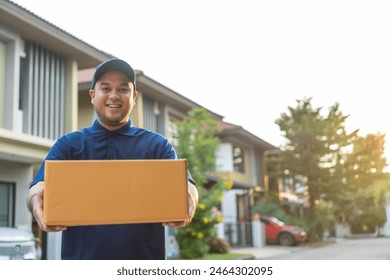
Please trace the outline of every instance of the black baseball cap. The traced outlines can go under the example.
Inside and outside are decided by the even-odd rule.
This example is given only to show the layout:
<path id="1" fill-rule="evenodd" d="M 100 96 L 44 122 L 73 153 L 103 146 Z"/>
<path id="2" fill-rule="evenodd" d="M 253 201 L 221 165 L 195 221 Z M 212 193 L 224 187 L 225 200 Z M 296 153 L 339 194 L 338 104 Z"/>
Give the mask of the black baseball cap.
<path id="1" fill-rule="evenodd" d="M 103 74 L 109 71 L 116 70 L 122 72 L 126 75 L 127 75 L 130 80 L 133 83 L 134 87 L 134 91 L 135 89 L 135 82 L 136 76 L 134 71 L 132 67 L 126 62 L 120 59 L 116 58 L 113 58 L 103 62 L 97 66 L 91 82 L 91 89 L 93 89 L 96 83 L 100 78 Z"/>

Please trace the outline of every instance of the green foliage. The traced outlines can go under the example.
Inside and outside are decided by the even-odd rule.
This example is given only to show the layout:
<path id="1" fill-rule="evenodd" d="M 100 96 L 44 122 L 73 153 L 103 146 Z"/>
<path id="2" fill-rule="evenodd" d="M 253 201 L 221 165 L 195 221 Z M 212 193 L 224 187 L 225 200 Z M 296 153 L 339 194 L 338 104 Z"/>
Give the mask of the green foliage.
<path id="1" fill-rule="evenodd" d="M 351 230 L 351 232 L 356 234 L 365 233 L 373 233 L 377 230 L 378 224 L 382 224 L 383 225 L 386 220 L 385 212 L 383 208 L 384 207 L 373 207 L 368 209 L 364 212 L 359 215 L 355 215 L 351 217 L 349 222 Z"/>
<path id="2" fill-rule="evenodd" d="M 319 200 L 316 206 L 316 212 L 315 210 L 316 216 L 316 220 L 320 222 L 321 224 L 321 228 L 323 228 L 323 230 L 334 231 L 335 218 L 335 210 L 332 202 L 331 201 Z"/>
<path id="3" fill-rule="evenodd" d="M 213 237 L 209 239 L 208 243 L 210 248 L 209 253 L 211 253 L 224 254 L 229 252 L 230 248 L 231 247 L 229 243 L 222 239 L 215 237 Z"/>
<path id="4" fill-rule="evenodd" d="M 371 185 L 377 180 L 385 178 L 383 171 L 386 166 L 386 159 L 384 156 L 384 144 L 385 142 L 384 135 L 378 134 L 369 134 L 365 137 L 358 136 L 353 144 L 353 148 L 352 152 L 346 155 L 344 167 L 345 173 L 345 178 L 348 185 L 352 185 L 358 188 L 365 188 L 370 185 Z"/>
<path id="5" fill-rule="evenodd" d="M 323 237 L 325 231 L 334 232 L 335 228 L 334 208 L 332 202 L 326 201 L 322 199 L 316 202 L 314 214 L 314 219 L 305 215 L 304 218 L 304 224 L 300 227 L 304 228 L 307 234 L 307 242 L 311 243 L 321 241 Z"/>
<path id="6" fill-rule="evenodd" d="M 182 258 L 187 258 L 191 259 L 196 258 L 200 258 L 210 250 L 209 241 L 212 238 L 216 237 L 216 229 L 215 225 L 223 221 L 223 219 L 216 205 L 220 204 L 222 197 L 222 193 L 226 186 L 223 182 L 219 182 L 208 190 L 204 189 L 201 191 L 200 200 L 195 216 L 193 219 L 191 224 L 184 228 L 179 229 L 176 235 L 176 238 L 180 247 L 180 254 Z M 203 188 L 199 186 L 198 185 L 198 189 Z"/>
<path id="7" fill-rule="evenodd" d="M 306 178 L 309 197 L 309 212 L 304 214 L 312 237 L 315 240 L 325 229 L 332 230 L 334 222 L 348 222 L 357 230 L 370 230 L 384 223 L 383 201 L 385 192 L 383 188 L 379 191 L 376 184 L 387 176 L 384 172 L 386 161 L 384 155 L 384 135 L 378 134 L 369 134 L 365 137 L 358 136 L 358 129 L 348 134 L 345 128 L 345 122 L 348 116 L 343 115 L 337 103 L 329 108 L 327 114 L 322 114 L 322 108 L 313 108 L 310 97 L 297 101 L 297 107 L 288 107 L 288 113 L 283 113 L 277 122 L 286 139 L 286 143 L 282 148 L 279 160 L 272 159 L 272 173 L 273 179 L 286 177 L 293 178 L 297 175 L 302 175 Z M 386 186 L 390 186 L 388 180 Z"/>
<path id="8" fill-rule="evenodd" d="M 342 222 L 346 222 L 350 224 L 352 233 L 359 233 L 374 232 L 379 227 L 383 225 L 386 221 L 386 214 L 383 206 L 385 202 L 385 194 L 390 192 L 390 179 L 381 179 L 383 180 L 378 180 L 371 185 L 364 188 L 359 188 L 354 186 L 342 192 L 337 209 L 337 213 L 338 221 Z"/>
<path id="9" fill-rule="evenodd" d="M 283 162 L 278 152 L 273 153 L 275 154 L 268 154 L 265 158 L 265 163 L 267 172 L 268 180 L 268 186 L 267 201 L 277 203 L 279 202 L 279 180 L 284 176 L 283 171 Z"/>
<path id="10" fill-rule="evenodd" d="M 301 175 L 307 178 L 307 185 L 310 196 L 310 205 L 311 219 L 314 219 L 315 203 L 324 196 L 332 195 L 334 190 L 329 188 L 335 180 L 339 182 L 341 178 L 335 178 L 335 168 L 340 163 L 342 151 L 348 146 L 355 136 L 356 131 L 350 134 L 346 134 L 344 123 L 347 117 L 342 114 L 337 103 L 328 109 L 328 114 L 324 116 L 321 112 L 322 108 L 313 108 L 311 104 L 311 97 L 303 100 L 298 100 L 296 108 L 288 107 L 289 113 L 283 113 L 276 122 L 286 138 L 287 142 L 282 149 L 281 157 L 283 164 L 281 171 L 283 175 L 287 169 L 289 176 Z"/>
<path id="11" fill-rule="evenodd" d="M 208 253 L 209 249 L 209 248 L 208 244 L 204 242 L 204 239 L 196 237 L 196 236 L 192 238 L 191 233 L 189 230 L 190 235 L 183 234 L 183 230 L 187 230 L 185 229 L 179 229 L 178 235 L 176 237 L 179 243 L 180 249 L 180 258 L 185 259 L 194 259 L 201 258 L 206 254 Z"/>
<path id="12" fill-rule="evenodd" d="M 262 215 L 267 216 L 274 217 L 286 223 L 290 222 L 289 218 L 285 212 L 277 203 L 269 202 L 262 202 L 255 205 L 252 210 L 253 213 Z"/>
<path id="13" fill-rule="evenodd" d="M 345 156 L 344 173 L 344 186 L 338 190 L 338 196 L 334 199 L 336 207 L 336 216 L 338 221 L 343 222 L 347 222 L 351 225 L 351 229 L 354 233 L 363 232 L 373 232 L 378 227 L 384 224 L 386 219 L 383 206 L 386 192 L 390 191 L 390 183 L 383 170 L 386 165 L 386 160 L 383 155 L 384 151 L 384 135 L 376 134 L 369 134 L 365 137 L 358 137 L 354 143 L 352 151 Z"/>
<path id="14" fill-rule="evenodd" d="M 206 110 L 201 108 L 190 111 L 187 117 L 181 122 L 177 123 L 177 135 L 175 135 L 177 142 L 176 148 L 181 157 L 187 159 L 189 164 L 189 170 L 196 183 L 199 194 L 199 202 L 196 213 L 191 224 L 184 228 L 179 229 L 176 235 L 176 238 L 179 244 L 181 258 L 187 259 L 200 258 L 205 254 L 209 252 L 210 246 L 208 241 L 216 236 L 216 230 L 215 225 L 222 221 L 222 217 L 217 207 L 222 200 L 222 192 L 233 185 L 220 180 L 211 186 L 206 185 L 208 181 L 206 176 L 215 170 L 215 152 L 220 142 L 216 135 L 219 132 L 218 127 L 218 122 L 210 116 Z"/>
<path id="15" fill-rule="evenodd" d="M 189 163 L 189 169 L 193 178 L 197 182 L 197 186 L 203 186 L 207 181 L 205 174 L 215 171 L 215 162 L 216 164 L 215 152 L 220 142 L 216 136 L 219 131 L 217 120 L 212 118 L 206 110 L 202 108 L 197 108 L 190 111 L 185 119 L 177 124 L 177 134 L 173 136 L 177 141 L 176 149 L 182 158 L 186 158 Z"/>
<path id="16" fill-rule="evenodd" d="M 310 227 L 305 219 L 300 217 L 294 216 L 290 216 L 289 220 L 290 220 L 289 224 L 300 227 L 305 230 L 305 231 L 309 236 L 310 228 Z M 305 241 L 309 241 L 311 240 L 307 240 Z"/>

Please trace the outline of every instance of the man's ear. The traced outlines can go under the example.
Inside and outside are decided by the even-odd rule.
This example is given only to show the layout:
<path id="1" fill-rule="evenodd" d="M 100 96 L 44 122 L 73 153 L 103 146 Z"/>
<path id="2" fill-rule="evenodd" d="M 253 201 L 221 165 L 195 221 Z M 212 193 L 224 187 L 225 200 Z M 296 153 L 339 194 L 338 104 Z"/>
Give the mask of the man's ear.
<path id="1" fill-rule="evenodd" d="M 135 90 L 133 93 L 133 102 L 135 106 L 135 100 L 137 99 L 138 95 L 138 91 Z"/>
<path id="2" fill-rule="evenodd" d="M 95 94 L 94 89 L 90 89 L 89 92 L 89 94 L 91 98 L 91 103 L 94 104 L 93 101 Z"/>
<path id="3" fill-rule="evenodd" d="M 138 91 L 134 90 L 133 95 L 133 101 L 135 102 L 136 99 L 138 95 Z"/>

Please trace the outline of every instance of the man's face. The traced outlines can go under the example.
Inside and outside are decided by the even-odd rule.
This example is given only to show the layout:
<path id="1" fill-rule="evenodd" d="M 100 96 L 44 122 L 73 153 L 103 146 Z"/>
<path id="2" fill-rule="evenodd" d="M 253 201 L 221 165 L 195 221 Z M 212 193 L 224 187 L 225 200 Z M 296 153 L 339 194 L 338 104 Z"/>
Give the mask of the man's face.
<path id="1" fill-rule="evenodd" d="M 95 85 L 95 88 L 90 90 L 91 102 L 94 106 L 101 124 L 108 129 L 112 130 L 117 129 L 124 125 L 128 120 L 138 94 L 134 89 L 134 86 L 129 79 L 124 73 L 117 71 L 109 71 L 102 75 Z"/>

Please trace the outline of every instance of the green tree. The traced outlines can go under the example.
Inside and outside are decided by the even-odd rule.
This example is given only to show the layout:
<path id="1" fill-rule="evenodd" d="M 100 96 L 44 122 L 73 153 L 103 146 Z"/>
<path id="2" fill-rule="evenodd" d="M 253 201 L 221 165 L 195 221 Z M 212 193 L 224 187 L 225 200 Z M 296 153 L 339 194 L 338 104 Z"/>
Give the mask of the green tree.
<path id="1" fill-rule="evenodd" d="M 279 164 L 281 177 L 286 176 L 293 178 L 297 175 L 303 175 L 307 180 L 307 184 L 310 201 L 310 210 L 307 218 L 311 227 L 320 230 L 324 227 L 330 227 L 332 214 L 338 222 L 349 222 L 356 230 L 370 230 L 383 224 L 384 220 L 383 201 L 386 189 L 375 187 L 385 176 L 386 159 L 384 155 L 384 147 L 385 139 L 383 134 L 370 134 L 365 137 L 358 136 L 358 129 L 348 134 L 345 128 L 345 122 L 348 116 L 343 115 L 337 103 L 330 107 L 327 114 L 322 114 L 322 108 L 312 108 L 310 97 L 302 100 L 298 100 L 296 108 L 288 107 L 288 113 L 284 113 L 276 121 L 288 142 L 282 147 Z M 318 235 L 315 229 L 312 234 Z"/>
<path id="2" fill-rule="evenodd" d="M 273 151 L 266 154 L 265 159 L 266 172 L 268 177 L 268 190 L 266 196 L 267 202 L 276 204 L 278 205 L 280 201 L 279 198 L 279 180 L 284 177 L 283 170 L 283 163 L 281 159 L 279 151 Z"/>
<path id="3" fill-rule="evenodd" d="M 253 207 L 252 212 L 261 215 L 267 216 L 274 217 L 284 222 L 289 223 L 290 223 L 289 217 L 288 216 L 279 204 L 272 202 L 260 202 L 262 203 L 258 203 Z"/>
<path id="4" fill-rule="evenodd" d="M 340 190 L 339 196 L 335 198 L 337 207 L 336 216 L 338 221 L 350 223 L 353 231 L 358 232 L 374 231 L 377 227 L 382 225 L 385 221 L 385 214 L 383 206 L 386 192 L 388 191 L 388 181 L 384 172 L 386 165 L 386 159 L 384 156 L 384 150 L 385 136 L 381 134 L 369 134 L 365 137 L 358 136 L 353 144 L 353 148 L 351 152 L 345 155 L 344 174 L 343 180 L 344 188 Z"/>
<path id="5" fill-rule="evenodd" d="M 286 140 L 286 144 L 281 149 L 281 177 L 287 177 L 294 178 L 298 175 L 304 176 L 309 196 L 309 205 L 308 212 L 305 213 L 305 218 L 311 229 L 309 238 L 322 235 L 323 230 L 326 225 L 319 221 L 318 217 L 321 213 L 316 213 L 316 209 L 322 200 L 332 200 L 334 195 L 342 185 L 342 176 L 341 167 L 345 159 L 343 155 L 345 151 L 351 144 L 356 136 L 357 131 L 347 134 L 345 127 L 345 122 L 348 116 L 343 115 L 337 103 L 330 107 L 327 112 L 323 113 L 321 108 L 313 108 L 311 102 L 313 98 L 306 98 L 302 100 L 297 100 L 297 107 L 288 107 L 288 113 L 282 113 L 280 118 L 276 121 Z"/>
<path id="6" fill-rule="evenodd" d="M 215 238 L 216 234 L 215 225 L 223 220 L 217 208 L 222 200 L 222 194 L 225 189 L 232 186 L 219 179 L 215 184 L 210 184 L 207 179 L 206 175 L 215 171 L 216 159 L 216 150 L 220 142 L 217 136 L 218 130 L 218 121 L 210 116 L 210 115 L 204 108 L 198 108 L 189 112 L 186 118 L 177 124 L 177 133 L 174 137 L 177 141 L 176 149 L 182 158 L 186 158 L 189 164 L 189 170 L 196 183 L 199 194 L 199 204 L 194 218 L 189 226 L 179 229 L 176 235 L 176 238 L 179 244 L 181 258 L 187 259 L 200 258 L 209 252 L 209 242 L 211 238 Z"/>
<path id="7" fill-rule="evenodd" d="M 289 176 L 301 175 L 307 178 L 307 184 L 310 197 L 310 208 L 314 214 L 314 208 L 317 202 L 326 194 L 331 182 L 336 167 L 341 157 L 340 153 L 348 144 L 356 132 L 348 135 L 345 130 L 344 123 L 347 117 L 342 114 L 337 103 L 329 109 L 328 115 L 323 116 L 321 113 L 322 108 L 313 108 L 311 104 L 311 98 L 307 98 L 303 100 L 297 100 L 297 104 L 296 108 L 288 107 L 288 113 L 283 113 L 280 118 L 276 121 L 288 142 L 282 147 L 281 157 L 283 164 L 283 172 L 285 175 L 287 169 Z"/>
<path id="8" fill-rule="evenodd" d="M 369 134 L 365 137 L 358 136 L 353 143 L 353 149 L 351 153 L 347 154 L 346 158 L 345 169 L 346 180 L 347 184 L 353 185 L 362 188 L 369 187 L 374 181 L 385 178 L 384 169 L 387 165 L 384 153 L 385 135 L 381 134 Z"/>

